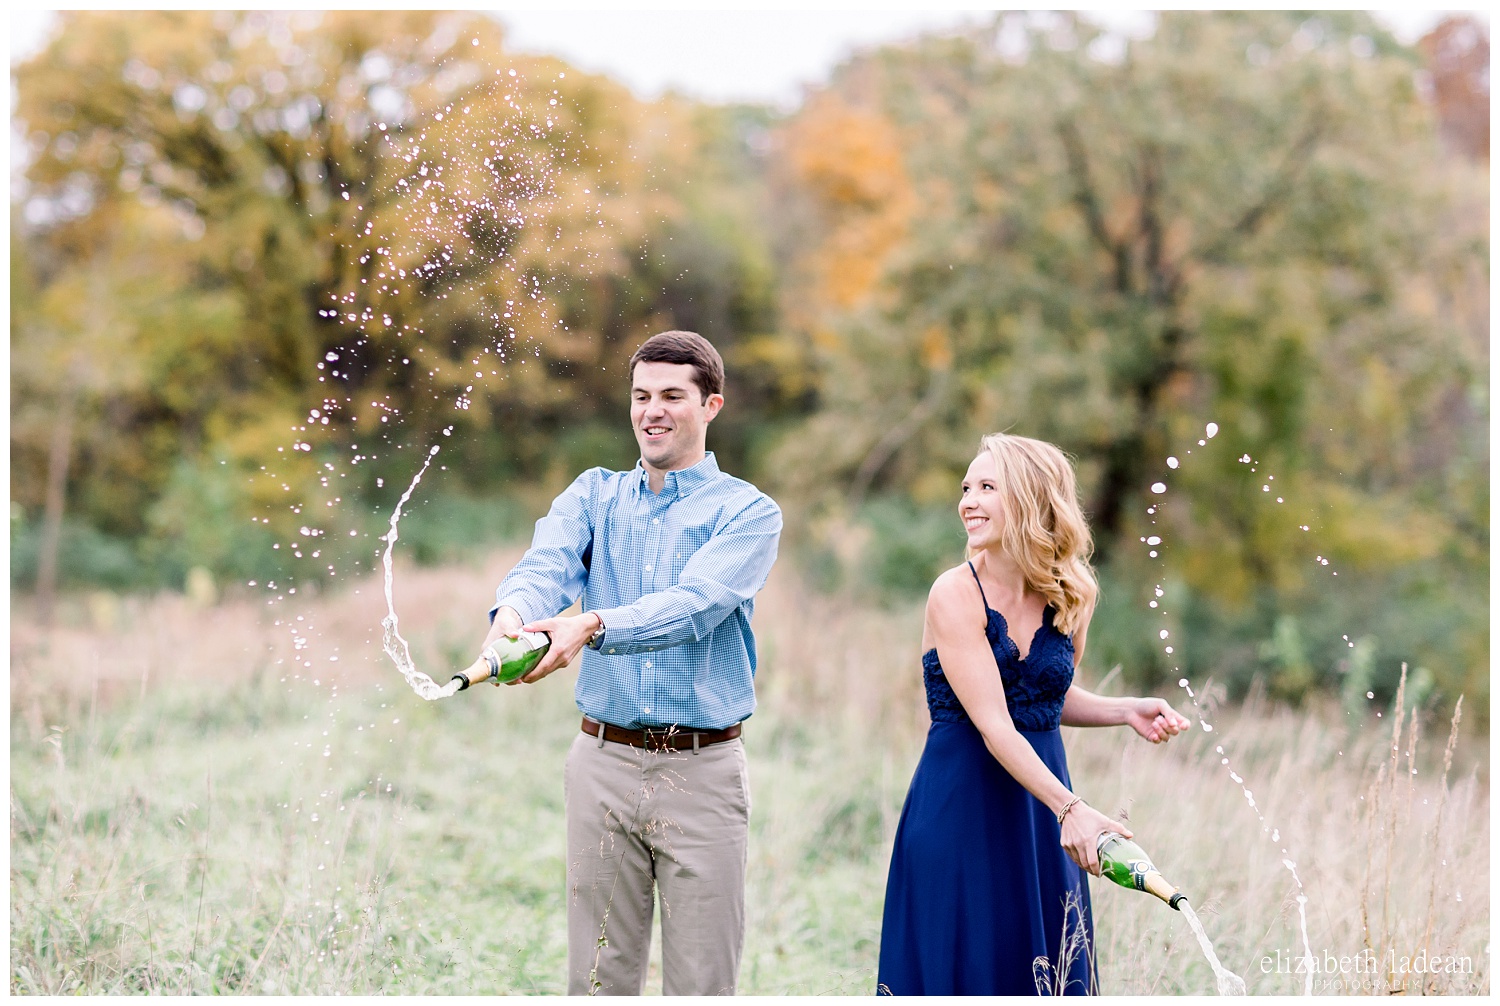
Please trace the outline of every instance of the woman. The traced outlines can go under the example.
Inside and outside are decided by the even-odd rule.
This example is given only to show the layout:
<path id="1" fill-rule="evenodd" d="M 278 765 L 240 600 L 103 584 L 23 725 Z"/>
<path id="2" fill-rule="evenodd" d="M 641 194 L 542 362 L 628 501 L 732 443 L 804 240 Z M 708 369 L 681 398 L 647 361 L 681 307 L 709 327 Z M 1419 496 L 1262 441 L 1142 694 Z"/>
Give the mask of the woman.
<path id="1" fill-rule="evenodd" d="M 928 595 L 923 638 L 923 672 L 932 723 L 898 826 L 886 893 L 878 981 L 881 994 L 1011 994 L 1094 991 L 1092 923 L 1084 871 L 1098 874 L 1096 844 L 1101 831 L 1133 834 L 1073 793 L 1058 726 L 1129 725 L 1148 741 L 1161 744 L 1191 724 L 1160 698 L 1105 698 L 1072 685 L 1098 590 L 1088 563 L 1092 540 L 1078 503 L 1072 466 L 1058 448 L 1038 440 L 996 433 L 984 438 L 962 484 L 959 512 L 967 533 L 969 561 L 939 576 Z"/>

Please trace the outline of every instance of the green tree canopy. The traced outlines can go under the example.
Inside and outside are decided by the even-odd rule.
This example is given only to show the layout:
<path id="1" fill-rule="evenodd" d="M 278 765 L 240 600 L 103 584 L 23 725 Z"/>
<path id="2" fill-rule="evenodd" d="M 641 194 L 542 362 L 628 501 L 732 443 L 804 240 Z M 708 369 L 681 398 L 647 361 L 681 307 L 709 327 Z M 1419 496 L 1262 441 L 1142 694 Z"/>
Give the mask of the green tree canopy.
<path id="1" fill-rule="evenodd" d="M 307 521 L 304 511 L 375 492 L 377 476 L 409 478 L 417 463 L 395 453 L 442 441 L 463 484 L 484 490 L 524 477 L 555 484 L 579 453 L 625 463 L 623 362 L 645 334 L 678 325 L 707 324 L 732 362 L 772 328 L 768 258 L 754 238 L 753 204 L 713 188 L 735 172 L 737 128 L 722 115 L 675 100 L 643 105 L 616 84 L 549 59 L 509 54 L 497 23 L 476 14 L 67 13 L 51 46 L 17 70 L 18 110 L 32 145 L 22 241 L 41 290 L 61 308 L 18 316 L 13 338 L 23 357 L 100 360 L 107 329 L 113 382 L 93 395 L 74 507 L 117 534 L 179 533 L 227 476 L 236 480 L 229 512 L 285 537 Z M 12 458 L 21 503 L 35 506 L 47 457 L 43 423 L 17 425 Z M 18 400 L 46 407 L 70 380 L 62 367 L 18 368 Z M 751 423 L 730 421 L 729 449 L 748 441 Z M 777 389 L 759 380 L 761 403 L 774 407 Z"/>
<path id="2" fill-rule="evenodd" d="M 1165 569 L 1220 614 L 1252 609 L 1267 628 L 1277 607 L 1335 590 L 1331 570 L 1384 583 L 1408 572 L 1462 611 L 1463 629 L 1442 648 L 1450 684 L 1482 682 L 1488 658 L 1480 603 L 1487 548 L 1487 326 L 1483 323 L 1486 186 L 1482 166 L 1442 156 L 1431 107 L 1418 96 L 1415 58 L 1364 14 L 1163 13 L 1153 38 L 1122 43 L 1076 17 L 1007 16 L 965 37 L 884 50 L 852 61 L 782 131 L 781 185 L 800 194 L 805 215 L 787 233 L 802 284 L 787 315 L 817 348 L 821 410 L 779 456 L 785 487 L 831 512 L 820 528 L 836 550 L 848 495 L 895 494 L 921 503 L 947 504 L 982 432 L 1005 429 L 1054 441 L 1076 455 L 1101 557 L 1141 591 L 1157 581 L 1145 538 L 1159 536 Z M 1133 662 L 1167 670 L 1158 645 Z M 1208 442 L 1207 422 L 1225 432 Z"/>

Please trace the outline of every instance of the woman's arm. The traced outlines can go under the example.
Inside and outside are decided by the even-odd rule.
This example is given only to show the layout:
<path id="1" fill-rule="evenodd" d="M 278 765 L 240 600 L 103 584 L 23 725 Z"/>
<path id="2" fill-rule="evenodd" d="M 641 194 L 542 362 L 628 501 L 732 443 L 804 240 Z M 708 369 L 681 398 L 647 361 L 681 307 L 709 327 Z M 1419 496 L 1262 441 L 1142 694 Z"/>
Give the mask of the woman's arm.
<path id="1" fill-rule="evenodd" d="M 1066 693 L 1062 714 L 1062 723 L 1067 726 L 1086 727 L 1129 725 L 1143 738 L 1154 743 L 1162 743 L 1191 726 L 1190 722 L 1161 698 L 1112 697 L 1100 696 L 1073 684 Z"/>
<path id="2" fill-rule="evenodd" d="M 1172 736 L 1191 727 L 1190 722 L 1174 710 L 1165 700 L 1158 698 L 1106 697 L 1090 692 L 1075 684 L 1067 691 L 1062 712 L 1062 723 L 1067 726 L 1086 727 L 1129 725 L 1143 738 L 1153 743 L 1164 743 Z M 1081 663 L 1092 613 L 1090 611 L 1073 635 L 1075 659 L 1075 670 Z"/>
<path id="3" fill-rule="evenodd" d="M 988 750 L 1012 776 L 1055 815 L 1071 805 L 1062 823 L 1062 845 L 1078 865 L 1098 875 L 1097 836 L 1104 831 L 1114 831 L 1129 837 L 1130 829 L 1082 803 L 1052 772 L 1016 729 L 1010 715 L 994 657 L 984 632 L 983 601 L 973 583 L 955 573 L 946 573 L 934 584 L 927 604 L 927 622 L 945 675 L 954 692 L 985 741 Z"/>
<path id="4" fill-rule="evenodd" d="M 1100 696 L 1074 684 L 1067 691 L 1062 711 L 1062 725 L 1074 727 L 1101 727 L 1123 725 L 1126 721 L 1126 703 L 1134 700 L 1117 697 Z"/>

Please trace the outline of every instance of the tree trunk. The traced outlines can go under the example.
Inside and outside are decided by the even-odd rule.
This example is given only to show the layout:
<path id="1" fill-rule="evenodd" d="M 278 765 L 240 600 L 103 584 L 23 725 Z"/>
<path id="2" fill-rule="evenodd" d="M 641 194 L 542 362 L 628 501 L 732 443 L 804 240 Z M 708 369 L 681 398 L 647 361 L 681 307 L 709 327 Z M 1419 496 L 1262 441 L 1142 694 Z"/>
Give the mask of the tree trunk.
<path id="1" fill-rule="evenodd" d="M 62 519 L 64 510 L 66 481 L 71 451 L 72 432 L 77 396 L 77 387 L 70 381 L 63 389 L 50 449 L 42 531 L 39 549 L 36 594 L 38 622 L 44 627 L 50 625 L 55 603 Z"/>

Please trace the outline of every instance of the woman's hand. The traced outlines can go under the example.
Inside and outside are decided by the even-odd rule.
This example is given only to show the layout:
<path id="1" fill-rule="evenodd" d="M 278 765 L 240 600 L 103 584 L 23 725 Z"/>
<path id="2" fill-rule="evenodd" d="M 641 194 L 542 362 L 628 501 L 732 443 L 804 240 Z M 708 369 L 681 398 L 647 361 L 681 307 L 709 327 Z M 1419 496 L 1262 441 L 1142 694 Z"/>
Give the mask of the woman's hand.
<path id="1" fill-rule="evenodd" d="M 1081 801 L 1071 808 L 1064 817 L 1061 828 L 1061 843 L 1071 859 L 1094 876 L 1099 876 L 1100 870 L 1097 856 L 1098 838 L 1102 832 L 1111 831 L 1128 838 L 1133 837 L 1133 833 L 1122 823 L 1115 821 Z"/>
<path id="2" fill-rule="evenodd" d="M 1153 743 L 1165 743 L 1172 736 L 1190 728 L 1191 722 L 1174 710 L 1164 699 L 1154 698 L 1129 699 L 1125 722 L 1143 738 Z"/>

